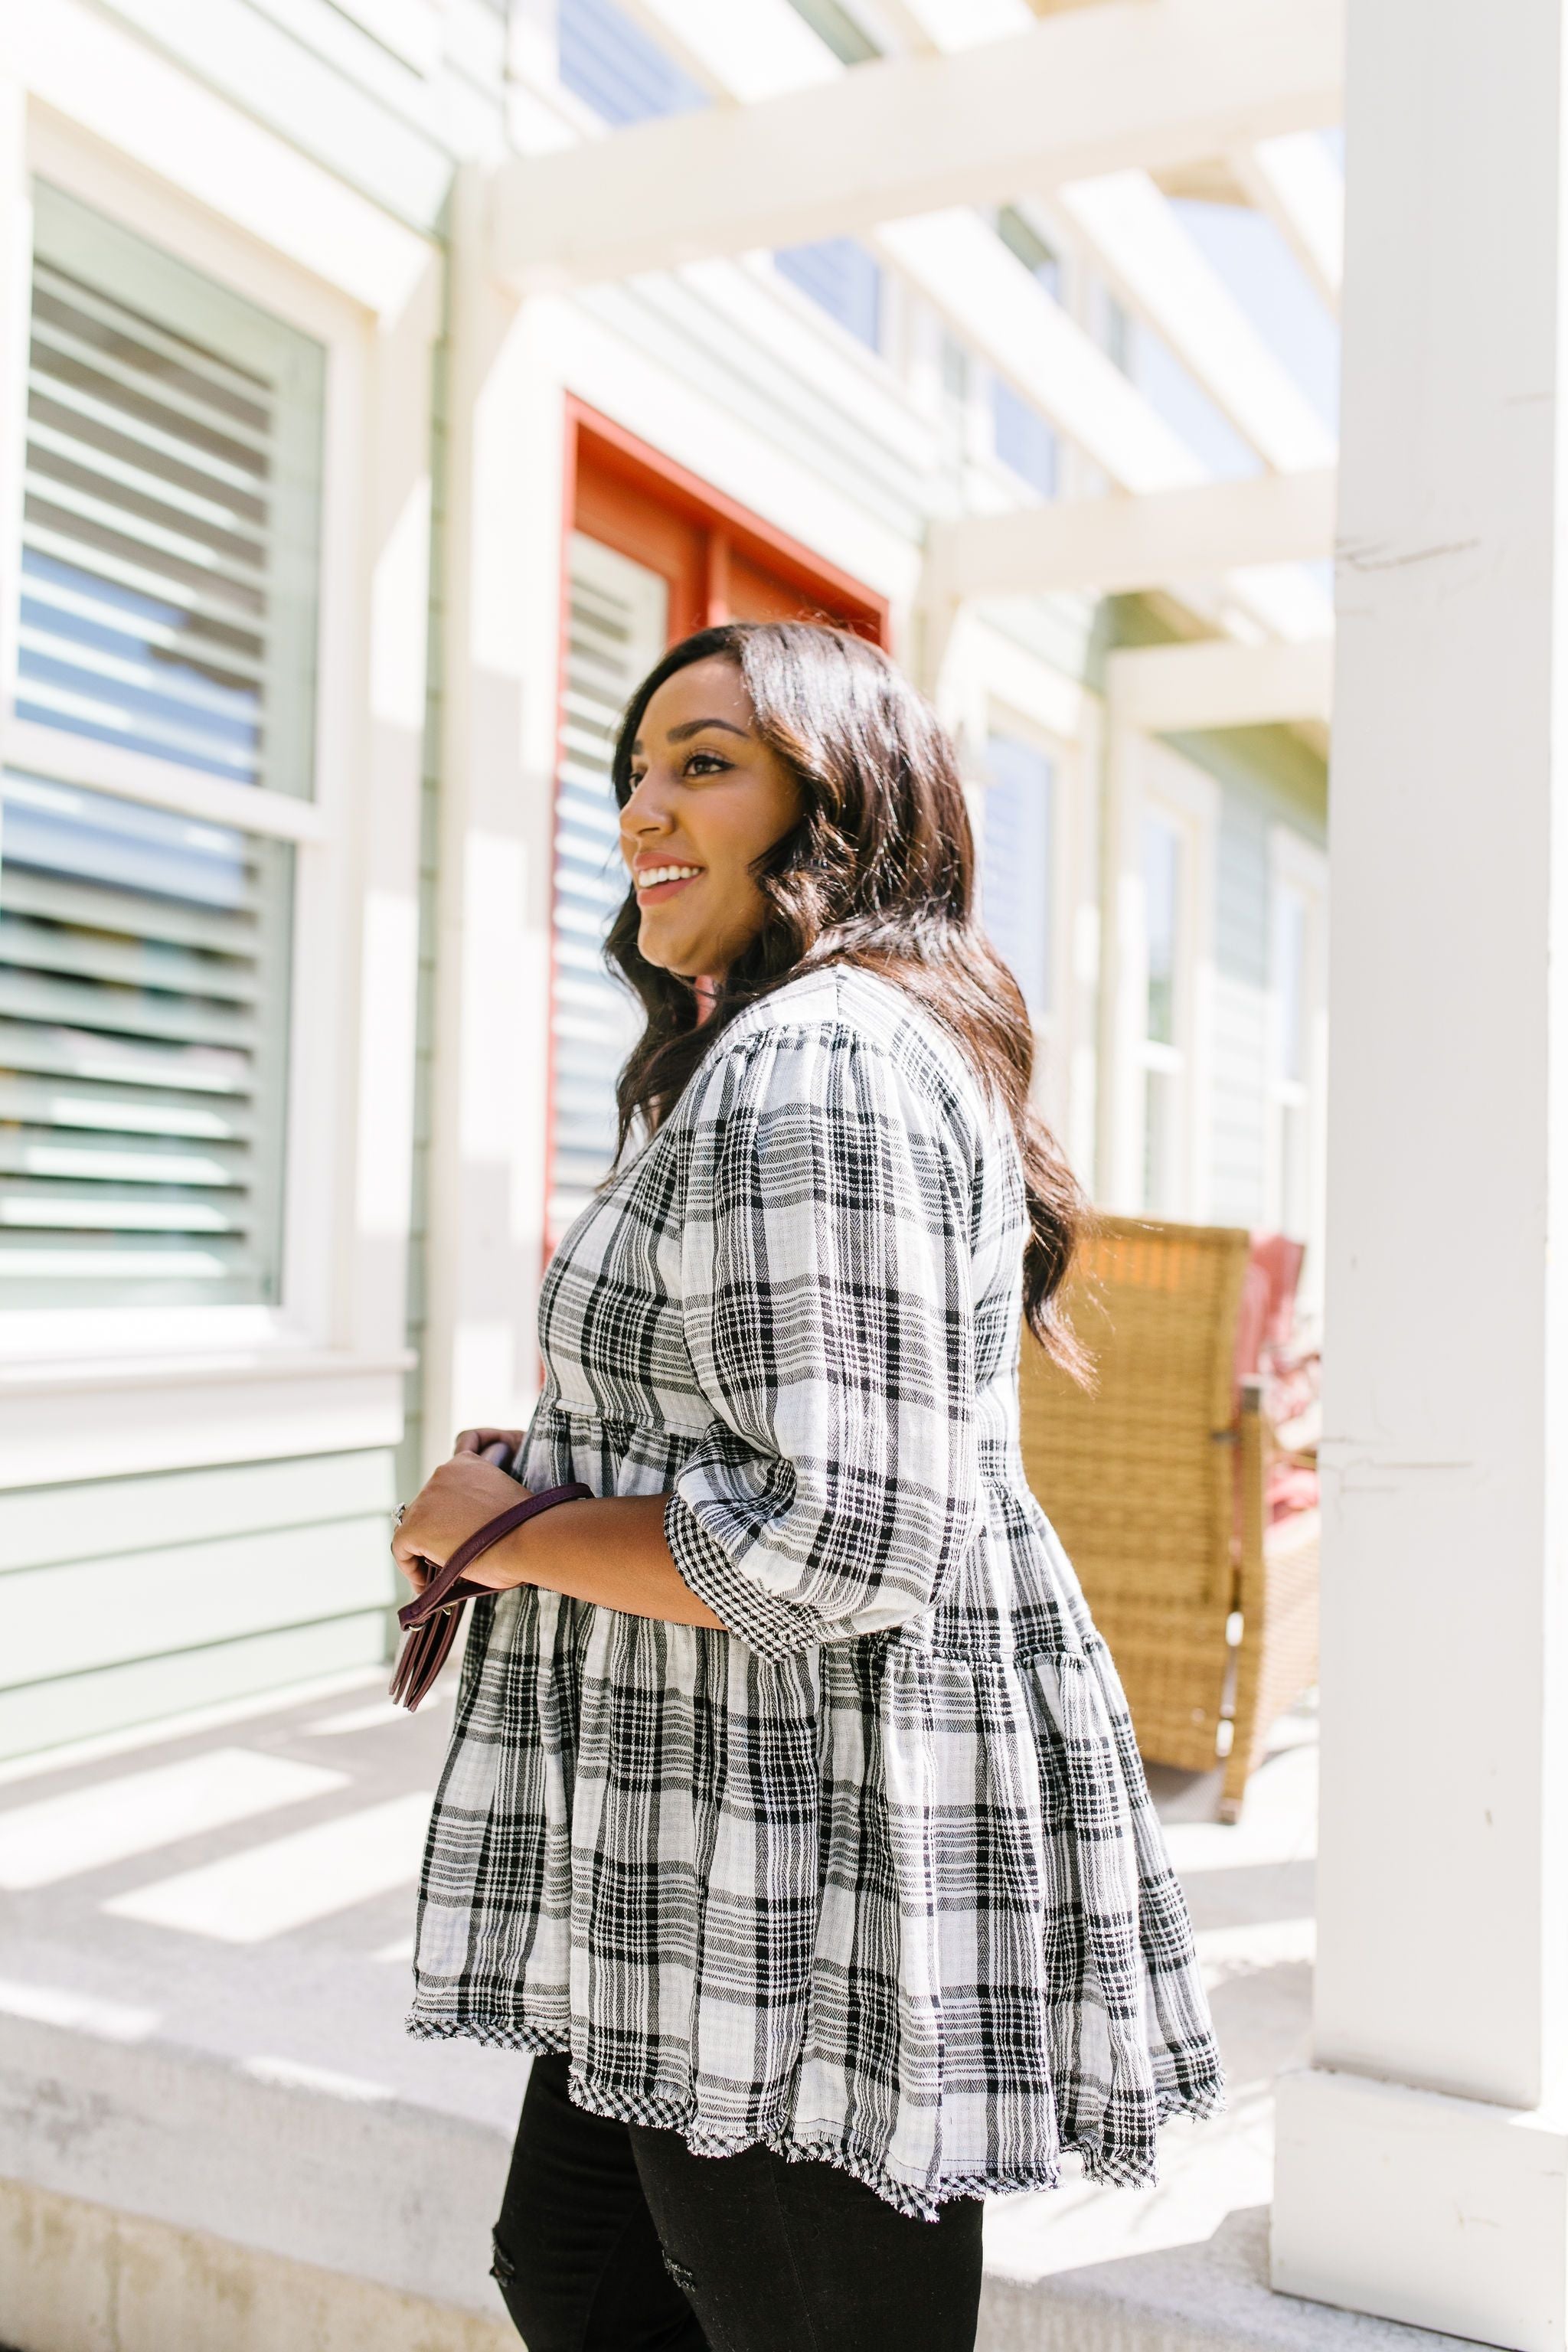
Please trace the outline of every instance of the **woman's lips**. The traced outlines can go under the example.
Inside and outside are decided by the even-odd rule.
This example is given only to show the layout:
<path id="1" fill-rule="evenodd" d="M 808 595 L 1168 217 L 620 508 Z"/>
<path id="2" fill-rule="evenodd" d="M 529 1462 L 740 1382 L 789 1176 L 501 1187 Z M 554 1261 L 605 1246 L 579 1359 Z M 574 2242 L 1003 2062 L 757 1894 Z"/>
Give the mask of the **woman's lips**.
<path id="1" fill-rule="evenodd" d="M 647 886 L 637 885 L 637 894 L 639 903 L 645 905 L 671 898 L 700 877 L 700 868 L 698 873 Z"/>

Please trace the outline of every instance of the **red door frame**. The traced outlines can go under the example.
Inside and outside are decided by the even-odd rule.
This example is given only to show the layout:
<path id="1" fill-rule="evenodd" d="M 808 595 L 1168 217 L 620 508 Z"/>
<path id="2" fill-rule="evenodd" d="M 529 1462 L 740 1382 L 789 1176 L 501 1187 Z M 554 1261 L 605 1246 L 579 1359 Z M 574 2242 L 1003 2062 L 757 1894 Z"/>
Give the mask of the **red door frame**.
<path id="1" fill-rule="evenodd" d="M 572 394 L 564 402 L 565 434 L 562 566 L 563 587 L 567 576 L 571 531 L 577 527 L 581 488 L 591 477 L 621 484 L 633 496 L 691 524 L 706 541 L 704 577 L 695 594 L 671 599 L 671 640 L 731 617 L 727 591 L 731 551 L 784 588 L 798 588 L 805 612 L 847 627 L 885 646 L 889 633 L 889 600 Z M 563 594 L 563 676 L 564 679 L 565 598 Z M 637 548 L 622 551 L 643 561 Z"/>

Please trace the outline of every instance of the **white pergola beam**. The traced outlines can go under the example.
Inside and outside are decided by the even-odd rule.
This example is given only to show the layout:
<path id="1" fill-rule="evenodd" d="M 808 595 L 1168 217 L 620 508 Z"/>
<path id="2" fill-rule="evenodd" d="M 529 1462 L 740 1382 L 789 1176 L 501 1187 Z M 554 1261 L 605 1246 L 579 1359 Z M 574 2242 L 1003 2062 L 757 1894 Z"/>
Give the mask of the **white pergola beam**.
<path id="1" fill-rule="evenodd" d="M 1333 647 L 1331 642 L 1252 646 L 1215 640 L 1125 650 L 1110 656 L 1106 667 L 1108 706 L 1114 719 L 1147 733 L 1164 734 L 1313 720 L 1329 723 L 1332 713 Z"/>
<path id="2" fill-rule="evenodd" d="M 1218 575 L 1240 567 L 1322 560 L 1332 553 L 1336 478 L 1331 469 L 1215 483 L 1139 497 L 1118 495 L 1065 500 L 990 515 L 973 515 L 933 525 L 927 542 L 928 576 L 940 594 L 957 602 L 982 596 L 1131 593 Z"/>
<path id="3" fill-rule="evenodd" d="M 956 206 L 939 215 L 883 224 L 874 244 L 988 363 L 1092 459 L 1119 488 L 1149 492 L 1205 480 L 1202 464 L 1108 358 L 974 212 Z M 820 40 L 804 55 L 798 38 L 801 20 L 786 0 L 747 0 L 751 80 L 771 79 L 778 94 L 760 110 L 764 114 L 809 75 L 819 84 L 805 95 L 825 100 L 883 69 L 866 66 L 847 74 Z M 1306 573 L 1279 565 L 1239 573 L 1229 582 L 1236 601 L 1256 623 L 1291 641 L 1322 636 L 1332 625 L 1326 602 Z M 682 49 L 721 97 L 732 96 L 727 77 L 737 69 L 721 31 L 703 23 L 711 0 L 632 0 L 640 19 L 658 37 Z M 1103 0 L 1102 14 L 1125 20 L 1133 10 L 1132 32 L 1180 14 L 1191 37 L 1232 0 Z M 1285 0 L 1295 13 L 1337 9 L 1342 0 Z M 760 109 L 730 107 L 724 119 L 756 120 Z M 1271 14 L 1278 0 L 1247 0 L 1251 8 Z M 1016 50 L 1018 43 L 997 41 L 984 54 Z M 613 142 L 600 142 L 591 152 L 599 158 Z"/>
<path id="4" fill-rule="evenodd" d="M 1334 436 L 1184 227 L 1173 207 L 1144 171 L 1130 170 L 1063 188 L 1057 202 L 1085 237 L 1098 262 L 1135 310 L 1144 317 L 1253 448 L 1272 467 L 1286 471 L 1331 465 L 1336 453 Z"/>
<path id="5" fill-rule="evenodd" d="M 1106 5 L 1049 18 L 1026 33 L 956 53 L 893 58 L 753 103 L 643 124 L 555 154 L 513 157 L 498 167 L 491 185 L 492 255 L 497 272 L 521 292 L 559 290 L 718 255 L 861 232 L 910 215 L 1050 191 L 1073 180 L 1212 154 L 1339 119 L 1342 72 L 1343 0 L 1108 0 Z"/>
<path id="6" fill-rule="evenodd" d="M 1331 310 L 1338 314 L 1342 280 L 1344 229 L 1344 182 L 1331 156 L 1315 131 L 1278 137 L 1234 154 L 1230 160 L 1237 177 L 1254 204 L 1271 217 L 1286 237 L 1317 291 Z"/>
<path id="7" fill-rule="evenodd" d="M 1099 466 L 1119 488 L 1135 491 L 1165 489 L 1205 479 L 1203 465 L 1103 351 L 1016 258 L 986 223 L 973 210 L 958 210 L 887 224 L 872 238 L 875 249 L 910 281 L 963 339 Z"/>

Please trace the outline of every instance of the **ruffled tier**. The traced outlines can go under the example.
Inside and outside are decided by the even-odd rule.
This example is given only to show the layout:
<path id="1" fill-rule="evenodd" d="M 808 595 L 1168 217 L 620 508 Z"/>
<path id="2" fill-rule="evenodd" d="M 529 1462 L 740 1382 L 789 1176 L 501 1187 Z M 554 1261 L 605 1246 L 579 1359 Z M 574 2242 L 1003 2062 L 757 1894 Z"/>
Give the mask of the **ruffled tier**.
<path id="1" fill-rule="evenodd" d="M 1223 2105 L 1223 2082 L 1183 1898 L 1167 1860 L 1111 1659 L 1092 1633 L 1073 1647 L 1012 1659 L 944 1655 L 901 1633 L 770 1663 L 725 1638 L 521 1593 L 496 1602 L 472 1646 L 426 1867 L 411 2033 L 570 2054 L 573 2097 L 593 2112 L 679 2131 L 696 2152 L 721 2156 L 755 2144 L 841 2167 L 905 2211 L 931 2215 L 948 2197 L 1054 2185 L 1069 2149 L 1094 2179 L 1136 2186 L 1156 2179 L 1158 2124 L 1172 2114 L 1211 2115 Z M 654 1796 L 646 1790 L 647 1739 L 659 1743 Z"/>

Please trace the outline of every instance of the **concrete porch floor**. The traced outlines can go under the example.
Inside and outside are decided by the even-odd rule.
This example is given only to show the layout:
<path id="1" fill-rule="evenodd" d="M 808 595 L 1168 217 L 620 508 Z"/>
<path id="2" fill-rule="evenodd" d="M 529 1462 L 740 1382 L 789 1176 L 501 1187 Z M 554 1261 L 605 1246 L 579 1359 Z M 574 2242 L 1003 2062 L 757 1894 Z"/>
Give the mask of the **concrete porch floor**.
<path id="1" fill-rule="evenodd" d="M 0 1768 L 0 2342 L 22 2352 L 472 2352 L 515 2343 L 488 2275 L 489 2241 L 528 2062 L 468 2045 L 415 2043 L 403 2035 L 415 1872 L 455 1679 L 416 1718 L 397 1715 L 368 1675 L 186 1720 L 160 1731 Z M 1316 1741 L 1310 1713 L 1288 1717 L 1233 1829 L 1213 1822 L 1218 1777 L 1152 1776 L 1193 1912 L 1232 2090 L 1223 2119 L 1166 2128 L 1162 2184 L 1148 2192 L 1109 2191 L 1072 2179 L 1058 2191 L 997 2200 L 987 2214 L 986 2352 L 1184 2352 L 1200 2346 L 1413 2347 L 1446 2339 L 1269 2294 L 1266 2282 L 1274 2076 L 1307 2057 L 1313 1942 Z"/>

